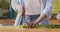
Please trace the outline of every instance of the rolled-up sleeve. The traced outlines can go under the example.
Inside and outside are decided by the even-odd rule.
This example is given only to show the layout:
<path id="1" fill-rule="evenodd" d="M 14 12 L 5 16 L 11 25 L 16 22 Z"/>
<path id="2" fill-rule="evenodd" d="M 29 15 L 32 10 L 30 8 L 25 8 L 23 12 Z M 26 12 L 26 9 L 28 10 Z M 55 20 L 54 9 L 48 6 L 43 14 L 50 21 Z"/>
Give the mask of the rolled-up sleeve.
<path id="1" fill-rule="evenodd" d="M 14 11 L 19 12 L 17 11 L 21 11 L 21 7 L 23 4 L 22 0 L 11 0 L 11 5 L 14 10 Z"/>
<path id="2" fill-rule="evenodd" d="M 46 14 L 47 17 L 49 17 L 50 13 L 52 10 L 52 8 L 53 0 L 48 0 L 46 1 L 46 5 L 45 10 L 44 8 L 42 14 Z"/>

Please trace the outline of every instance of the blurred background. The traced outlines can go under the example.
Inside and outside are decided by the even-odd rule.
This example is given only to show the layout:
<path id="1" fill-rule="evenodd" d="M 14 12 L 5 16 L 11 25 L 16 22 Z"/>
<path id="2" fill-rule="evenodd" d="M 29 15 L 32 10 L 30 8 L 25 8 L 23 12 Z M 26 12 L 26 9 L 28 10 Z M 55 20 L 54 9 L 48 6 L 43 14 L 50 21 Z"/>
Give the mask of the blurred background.
<path id="1" fill-rule="evenodd" d="M 17 14 L 12 8 L 10 4 L 12 4 L 10 2 L 12 1 L 10 0 L 0 0 L 0 26 L 12 26 L 14 23 L 16 18 L 16 14 Z M 52 10 L 51 14 L 49 18 L 50 19 L 49 22 L 51 24 L 58 24 L 59 26 L 60 22 L 60 0 L 54 0 L 52 8 Z"/>

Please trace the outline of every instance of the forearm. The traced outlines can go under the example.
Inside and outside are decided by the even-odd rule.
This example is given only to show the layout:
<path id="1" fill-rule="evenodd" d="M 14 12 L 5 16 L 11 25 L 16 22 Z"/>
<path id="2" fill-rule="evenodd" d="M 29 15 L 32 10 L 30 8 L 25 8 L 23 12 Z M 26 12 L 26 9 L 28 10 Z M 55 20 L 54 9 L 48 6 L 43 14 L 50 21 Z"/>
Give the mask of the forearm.
<path id="1" fill-rule="evenodd" d="M 36 22 L 40 22 L 45 18 L 49 17 L 52 7 L 53 0 L 47 0 L 45 9 L 43 11 L 41 14 L 41 15 L 36 21 Z M 48 2 L 49 2 L 49 3 L 48 4 Z"/>
<path id="2" fill-rule="evenodd" d="M 26 8 L 22 7 L 21 16 L 24 16 L 25 14 L 25 9 Z"/>
<path id="3" fill-rule="evenodd" d="M 41 14 L 43 15 L 39 16 L 35 22 L 40 22 L 45 18 L 47 18 L 46 14 Z"/>

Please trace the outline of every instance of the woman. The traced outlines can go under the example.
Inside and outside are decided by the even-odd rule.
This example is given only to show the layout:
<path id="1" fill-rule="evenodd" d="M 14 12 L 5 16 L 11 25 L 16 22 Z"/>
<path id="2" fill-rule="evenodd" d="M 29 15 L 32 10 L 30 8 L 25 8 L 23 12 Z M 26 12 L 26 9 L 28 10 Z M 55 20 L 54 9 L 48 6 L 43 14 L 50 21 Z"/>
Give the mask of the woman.
<path id="1" fill-rule="evenodd" d="M 12 0 L 11 3 L 13 9 L 17 11 L 18 11 L 17 17 L 15 22 L 14 26 L 18 26 L 22 23 L 21 22 L 30 24 L 27 26 L 30 26 L 28 27 L 33 26 L 37 24 L 48 24 L 49 17 L 52 7 L 53 0 Z M 22 20 L 21 21 L 21 19 L 22 19 Z"/>

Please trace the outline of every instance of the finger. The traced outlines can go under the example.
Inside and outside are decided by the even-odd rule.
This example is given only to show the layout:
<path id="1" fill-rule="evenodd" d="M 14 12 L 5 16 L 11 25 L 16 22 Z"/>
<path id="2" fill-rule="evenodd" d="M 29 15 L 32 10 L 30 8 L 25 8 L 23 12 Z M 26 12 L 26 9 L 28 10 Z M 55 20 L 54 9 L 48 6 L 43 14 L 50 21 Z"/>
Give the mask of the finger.
<path id="1" fill-rule="evenodd" d="M 33 23 L 32 27 L 34 27 L 36 24 L 37 23 Z"/>
<path id="2" fill-rule="evenodd" d="M 32 23 L 29 23 L 29 28 L 31 28 Z"/>
<path id="3" fill-rule="evenodd" d="M 32 22 L 28 23 L 28 28 L 31 28 L 31 23 Z"/>
<path id="4" fill-rule="evenodd" d="M 31 23 L 31 29 L 33 24 L 34 23 Z"/>
<path id="5" fill-rule="evenodd" d="M 27 24 L 27 28 L 29 28 L 30 24 L 28 22 Z"/>
<path id="6" fill-rule="evenodd" d="M 33 28 L 35 26 L 35 22 L 32 26 Z"/>

